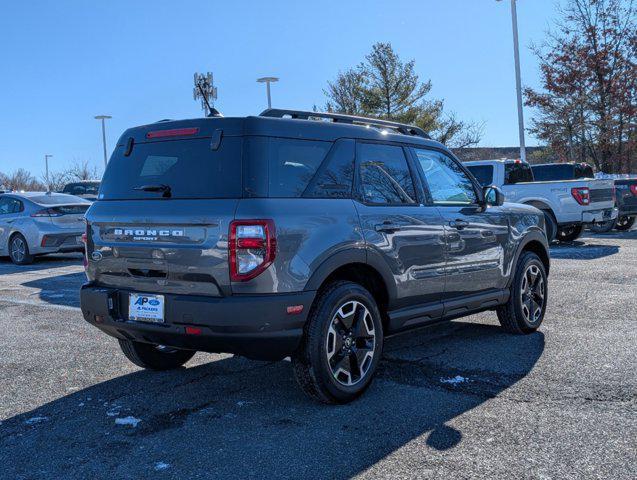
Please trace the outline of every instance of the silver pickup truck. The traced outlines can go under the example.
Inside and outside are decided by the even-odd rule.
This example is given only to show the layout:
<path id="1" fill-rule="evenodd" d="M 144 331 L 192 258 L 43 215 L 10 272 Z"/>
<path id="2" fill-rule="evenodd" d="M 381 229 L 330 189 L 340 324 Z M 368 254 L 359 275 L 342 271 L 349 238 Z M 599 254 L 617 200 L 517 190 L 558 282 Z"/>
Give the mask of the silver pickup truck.
<path id="1" fill-rule="evenodd" d="M 530 164 L 518 160 L 482 160 L 463 163 L 482 185 L 495 185 L 503 191 L 506 201 L 532 205 L 543 211 L 545 217 L 547 236 L 549 240 L 572 241 L 580 236 L 586 225 L 616 219 L 619 211 L 615 207 L 615 194 L 613 180 L 591 179 L 582 179 L 558 181 L 535 181 Z"/>

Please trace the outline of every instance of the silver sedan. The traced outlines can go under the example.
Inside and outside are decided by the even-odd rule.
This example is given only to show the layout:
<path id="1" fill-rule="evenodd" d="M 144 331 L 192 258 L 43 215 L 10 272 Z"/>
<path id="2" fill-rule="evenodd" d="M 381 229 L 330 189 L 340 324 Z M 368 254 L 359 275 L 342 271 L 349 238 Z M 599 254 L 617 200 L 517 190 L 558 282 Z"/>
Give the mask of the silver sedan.
<path id="1" fill-rule="evenodd" d="M 0 256 L 8 255 L 15 264 L 23 265 L 31 263 L 36 255 L 61 252 L 83 251 L 82 235 L 85 231 L 84 215 L 91 203 L 77 196 L 47 192 L 12 192 L 0 194 Z"/>

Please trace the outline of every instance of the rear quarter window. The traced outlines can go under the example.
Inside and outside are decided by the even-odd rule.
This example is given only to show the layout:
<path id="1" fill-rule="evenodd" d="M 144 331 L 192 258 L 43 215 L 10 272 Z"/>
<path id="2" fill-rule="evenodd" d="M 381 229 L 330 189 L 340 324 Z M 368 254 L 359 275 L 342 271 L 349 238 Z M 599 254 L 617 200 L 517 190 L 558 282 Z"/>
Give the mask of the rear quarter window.
<path id="1" fill-rule="evenodd" d="M 332 145 L 332 142 L 268 137 L 247 137 L 245 143 L 245 155 L 244 159 L 245 171 L 244 185 L 246 196 L 251 197 L 293 198 L 302 196 L 321 165 Z"/>

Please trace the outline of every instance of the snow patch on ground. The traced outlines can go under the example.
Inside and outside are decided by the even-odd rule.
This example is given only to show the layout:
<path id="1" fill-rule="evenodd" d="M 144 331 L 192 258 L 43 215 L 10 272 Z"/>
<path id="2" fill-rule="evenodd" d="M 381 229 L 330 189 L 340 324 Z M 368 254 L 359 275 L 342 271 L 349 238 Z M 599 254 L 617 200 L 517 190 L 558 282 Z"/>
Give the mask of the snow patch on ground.
<path id="1" fill-rule="evenodd" d="M 443 383 L 447 384 L 456 385 L 469 381 L 469 379 L 460 375 L 457 375 L 457 376 L 449 378 L 440 378 L 440 382 Z"/>
<path id="2" fill-rule="evenodd" d="M 122 418 L 116 418 L 115 420 L 115 424 L 118 425 L 126 425 L 130 426 L 135 427 L 141 422 L 141 419 L 130 416 Z"/>

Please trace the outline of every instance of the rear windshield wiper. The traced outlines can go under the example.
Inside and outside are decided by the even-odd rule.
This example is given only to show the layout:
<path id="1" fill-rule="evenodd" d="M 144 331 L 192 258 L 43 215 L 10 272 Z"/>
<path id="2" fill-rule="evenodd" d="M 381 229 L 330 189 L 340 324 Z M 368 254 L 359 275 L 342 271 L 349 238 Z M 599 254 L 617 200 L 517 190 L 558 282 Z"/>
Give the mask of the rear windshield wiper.
<path id="1" fill-rule="evenodd" d="M 167 198 L 171 197 L 171 186 L 164 184 L 151 184 L 149 185 L 145 185 L 134 187 L 133 190 L 143 191 L 150 192 L 163 192 L 163 197 Z"/>

